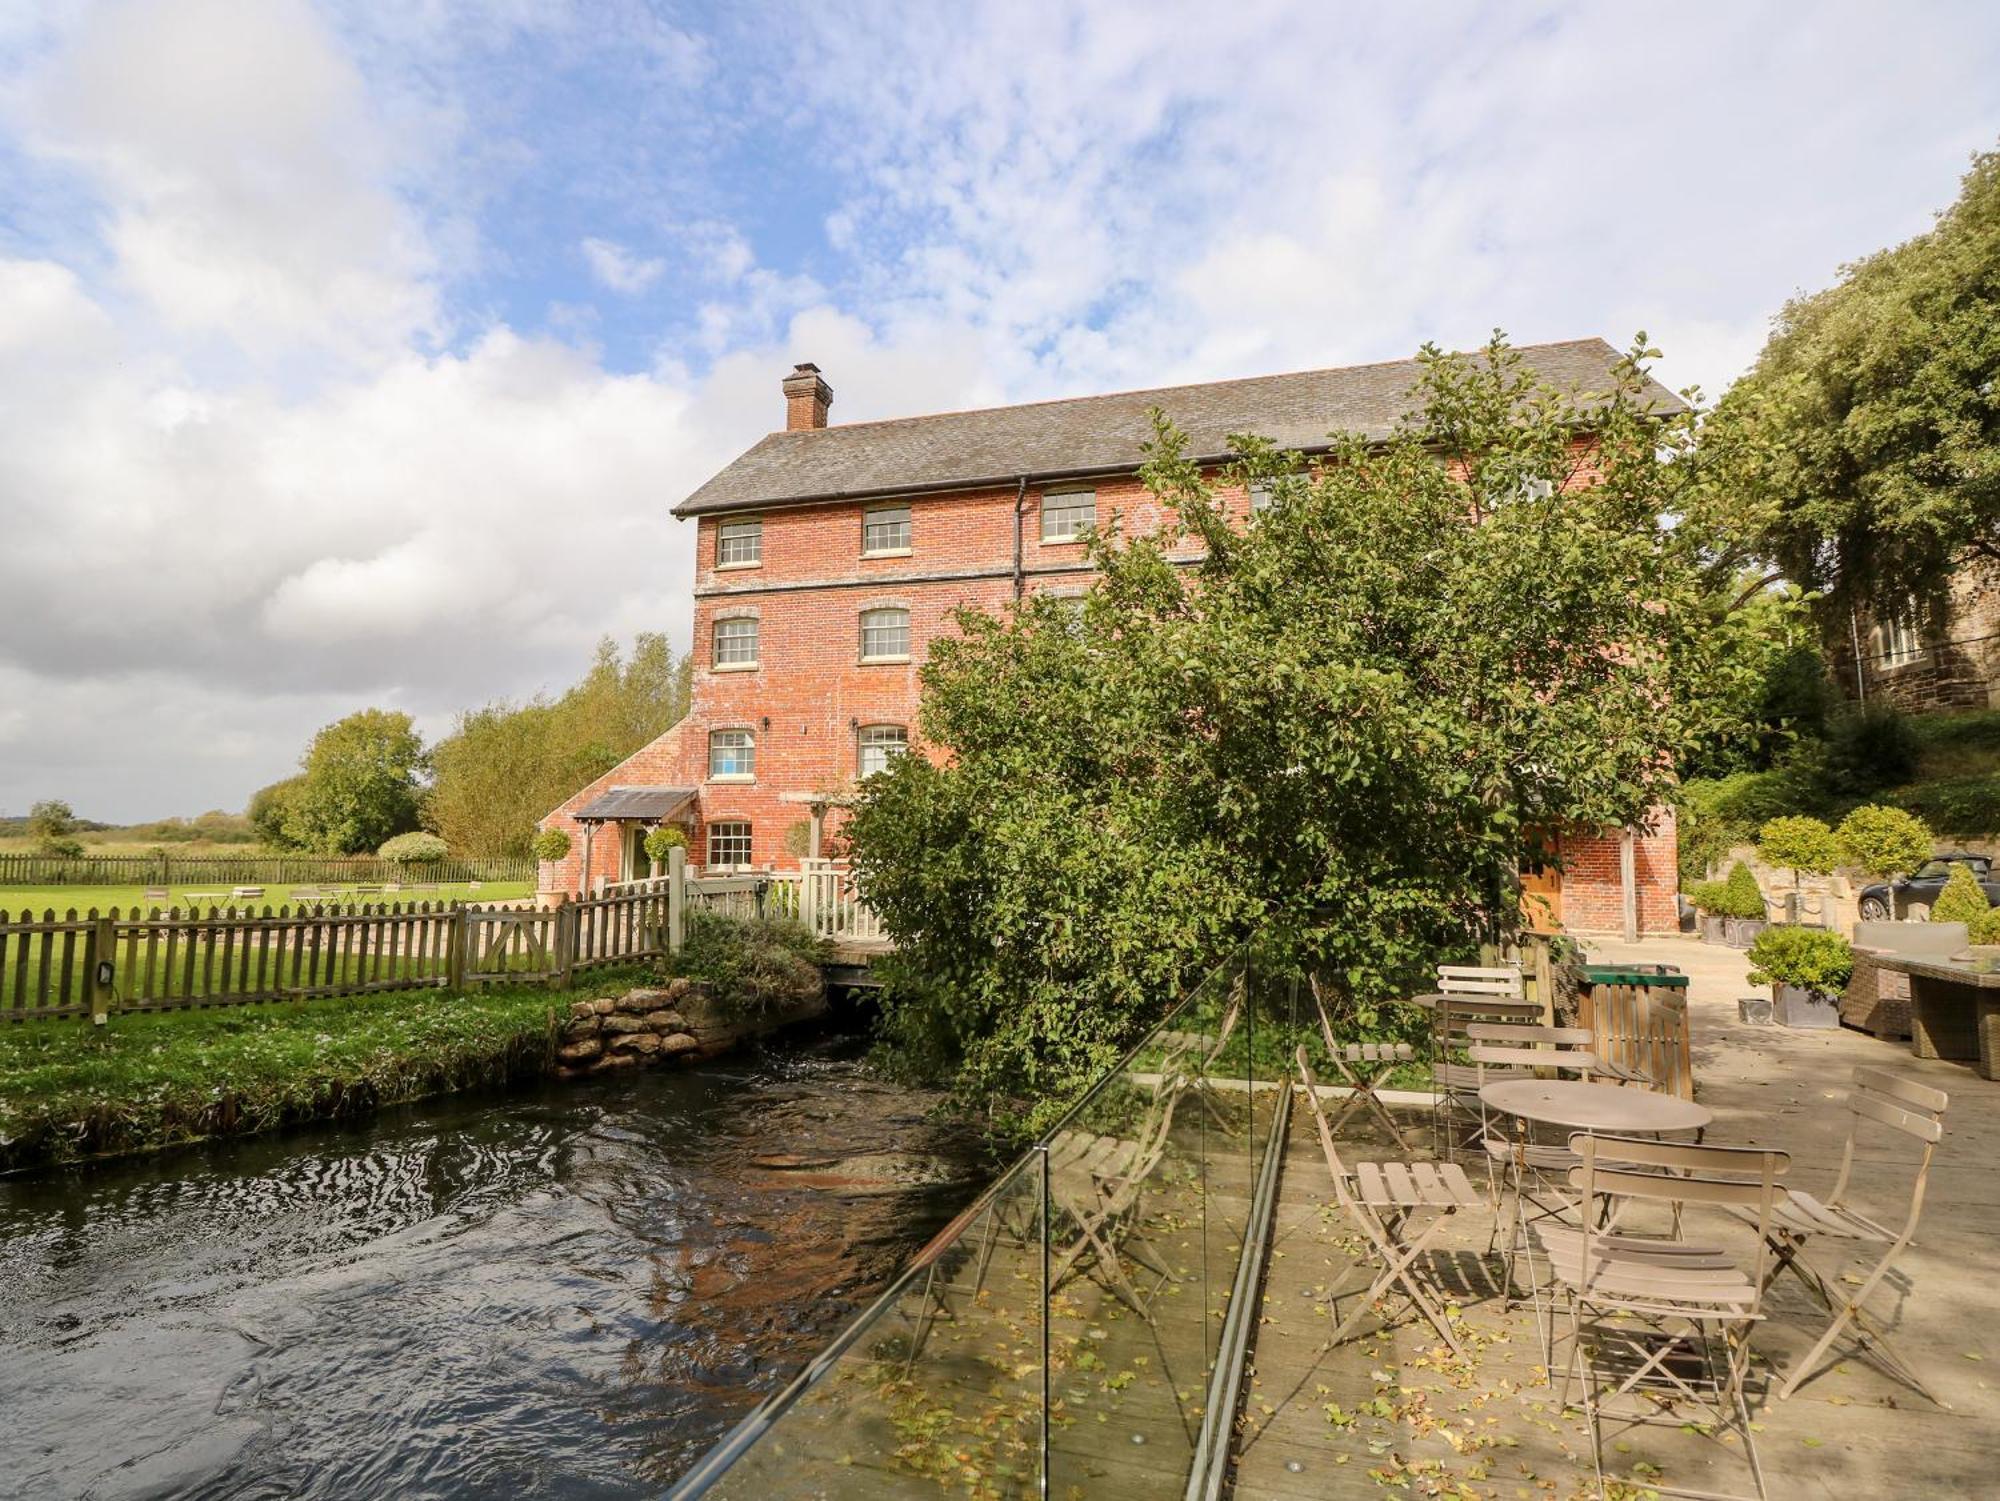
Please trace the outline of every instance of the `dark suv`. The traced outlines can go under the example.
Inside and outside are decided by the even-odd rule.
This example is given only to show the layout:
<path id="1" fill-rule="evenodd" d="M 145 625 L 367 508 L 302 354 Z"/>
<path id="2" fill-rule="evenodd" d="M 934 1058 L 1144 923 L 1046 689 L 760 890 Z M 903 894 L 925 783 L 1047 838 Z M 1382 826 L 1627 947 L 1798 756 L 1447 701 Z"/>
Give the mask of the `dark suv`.
<path id="1" fill-rule="evenodd" d="M 1914 906 L 1928 907 L 1935 903 L 1955 864 L 1968 865 L 1990 901 L 2000 905 L 2000 877 L 1996 877 L 1989 857 L 1964 853 L 1935 856 L 1913 873 L 1888 883 L 1876 883 L 1863 888 L 1859 896 L 1860 917 L 1869 921 L 1906 918 Z"/>

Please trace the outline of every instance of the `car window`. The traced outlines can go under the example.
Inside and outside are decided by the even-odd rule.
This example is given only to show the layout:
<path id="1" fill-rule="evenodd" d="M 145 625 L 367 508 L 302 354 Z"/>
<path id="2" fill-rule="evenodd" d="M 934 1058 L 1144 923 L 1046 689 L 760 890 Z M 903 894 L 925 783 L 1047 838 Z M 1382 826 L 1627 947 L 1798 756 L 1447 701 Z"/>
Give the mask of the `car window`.
<path id="1" fill-rule="evenodd" d="M 1947 877 L 1950 867 L 1949 862 L 1934 859 L 1927 862 L 1913 874 L 1912 879 L 1918 880 Z"/>

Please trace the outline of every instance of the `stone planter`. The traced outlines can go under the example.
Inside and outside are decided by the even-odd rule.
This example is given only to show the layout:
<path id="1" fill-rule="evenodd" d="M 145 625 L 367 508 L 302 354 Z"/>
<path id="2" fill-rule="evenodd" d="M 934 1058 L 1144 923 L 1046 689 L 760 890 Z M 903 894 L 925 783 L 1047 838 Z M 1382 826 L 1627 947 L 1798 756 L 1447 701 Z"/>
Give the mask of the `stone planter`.
<path id="1" fill-rule="evenodd" d="M 1776 1018 L 1780 1025 L 1798 1029 L 1832 1029 L 1840 1026 L 1839 1003 L 1835 997 L 1792 985 L 1779 984 L 1772 987 Z"/>
<path id="2" fill-rule="evenodd" d="M 1727 933 L 1727 918 L 1703 913 L 1698 919 L 1701 936 L 1704 941 L 1717 944 L 1726 944 L 1728 940 Z"/>
<path id="3" fill-rule="evenodd" d="M 1739 1017 L 1742 1022 L 1751 1025 L 1771 1025 L 1774 1020 L 1774 1003 L 1772 999 L 1760 996 L 1739 997 Z"/>
<path id="4" fill-rule="evenodd" d="M 1769 924 L 1761 919 L 1727 918 L 1726 923 L 1726 941 L 1730 946 L 1740 949 L 1748 949 Z"/>

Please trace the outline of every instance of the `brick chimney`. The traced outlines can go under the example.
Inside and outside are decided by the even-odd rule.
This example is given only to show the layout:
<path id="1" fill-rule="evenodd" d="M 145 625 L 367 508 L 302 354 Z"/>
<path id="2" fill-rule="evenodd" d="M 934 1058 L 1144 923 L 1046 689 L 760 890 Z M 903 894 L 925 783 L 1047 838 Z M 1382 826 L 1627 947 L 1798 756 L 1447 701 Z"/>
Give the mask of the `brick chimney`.
<path id="1" fill-rule="evenodd" d="M 828 412 L 832 399 L 832 390 L 821 377 L 817 365 L 807 362 L 798 364 L 782 383 L 787 405 L 786 431 L 826 428 Z"/>

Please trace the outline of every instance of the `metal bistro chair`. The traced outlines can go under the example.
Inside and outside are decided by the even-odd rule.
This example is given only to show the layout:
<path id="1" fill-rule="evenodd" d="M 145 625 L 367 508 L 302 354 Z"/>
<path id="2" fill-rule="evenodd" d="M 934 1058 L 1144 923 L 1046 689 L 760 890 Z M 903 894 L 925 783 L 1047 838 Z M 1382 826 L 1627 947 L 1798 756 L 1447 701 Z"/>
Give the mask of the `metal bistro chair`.
<path id="1" fill-rule="evenodd" d="M 1295 1062 L 1319 1135 L 1338 1204 L 1371 1244 L 1382 1269 L 1348 1317 L 1339 1321 L 1321 1349 L 1336 1347 L 1382 1295 L 1398 1286 L 1410 1304 L 1424 1316 L 1455 1355 L 1465 1353 L 1444 1309 L 1449 1300 L 1427 1285 L 1423 1258 L 1430 1242 L 1455 1213 L 1480 1206 L 1480 1196 L 1457 1164 L 1420 1161 L 1345 1164 L 1338 1151 L 1303 1044 L 1295 1050 Z"/>
<path id="2" fill-rule="evenodd" d="M 1604 1468 L 1605 1418 L 1621 1433 L 1642 1424 L 1671 1426 L 1713 1438 L 1708 1426 L 1678 1417 L 1676 1408 L 1695 1402 L 1741 1440 L 1760 1501 L 1767 1497 L 1745 1395 L 1753 1330 L 1761 1318 L 1775 1202 L 1790 1158 L 1784 1152 L 1602 1137 L 1579 1131 L 1569 1141 L 1579 1160 L 1568 1179 L 1581 1198 L 1581 1223 L 1571 1226 L 1542 1221 L 1533 1228 L 1570 1314 L 1571 1348 L 1561 1393 L 1564 1407 L 1580 1368 L 1600 1494 L 1613 1480 L 1636 1491 L 1718 1497 L 1718 1492 L 1677 1490 L 1652 1477 L 1607 1476 Z M 1746 1273 L 1728 1252 L 1667 1237 L 1640 1235 L 1619 1228 L 1622 1208 L 1646 1202 L 1671 1207 L 1705 1204 L 1740 1212 L 1760 1229 L 1757 1266 Z M 1606 1403 L 1621 1404 L 1629 1397 L 1636 1405 L 1606 1413 Z M 1608 1201 L 1603 1215 L 1593 1208 L 1599 1196 Z"/>
<path id="3" fill-rule="evenodd" d="M 1566 1144 L 1533 1142 L 1525 1119 L 1495 1115 L 1480 1096 L 1480 1135 L 1494 1217 L 1488 1255 L 1497 1247 L 1502 1226 L 1501 1187 L 1512 1190 L 1507 1213 L 1508 1241 L 1504 1252 L 1507 1275 L 1505 1300 L 1511 1307 L 1517 1268 L 1524 1259 L 1528 1267 L 1525 1282 L 1546 1359 L 1552 1350 L 1553 1314 L 1544 1297 L 1528 1227 L 1540 1219 L 1562 1217 L 1573 1208 L 1565 1192 L 1567 1175 L 1579 1160 Z M 1476 1073 L 1475 1090 L 1506 1079 L 1534 1077 L 1537 1068 L 1590 1080 L 1604 1070 L 1589 1029 L 1501 1023 L 1471 1023 L 1466 1027 L 1467 1054 Z"/>
<path id="4" fill-rule="evenodd" d="M 1417 1000 L 1433 1009 L 1433 1151 L 1435 1156 L 1455 1158 L 1460 1149 L 1478 1144 L 1481 1124 L 1477 1107 L 1478 1069 L 1464 1058 L 1468 1026 L 1491 1022 L 1536 1023 L 1543 1017 L 1540 1004 L 1525 1001 L 1521 973 L 1517 965 L 1494 967 L 1438 966 L 1439 991 Z"/>
<path id="5" fill-rule="evenodd" d="M 1311 976 L 1309 985 L 1327 1055 L 1351 1092 L 1330 1124 L 1336 1134 L 1350 1115 L 1361 1108 L 1369 1111 L 1406 1155 L 1412 1148 L 1377 1091 L 1396 1068 L 1415 1060 L 1415 1051 L 1408 1043 L 1340 1043 L 1336 1039 L 1317 976 Z"/>
<path id="6" fill-rule="evenodd" d="M 1765 1286 L 1786 1270 L 1794 1272 L 1834 1318 L 1810 1350 L 1795 1363 L 1778 1395 L 1787 1399 L 1817 1370 L 1832 1345 L 1849 1326 L 1862 1349 L 1938 1407 L 1947 1407 L 1890 1346 L 1862 1307 L 1913 1239 L 1923 1204 L 1928 1174 L 1942 1131 L 1941 1119 L 1950 1099 L 1946 1092 L 1884 1071 L 1863 1067 L 1855 1069 L 1848 1104 L 1850 1119 L 1839 1172 L 1830 1195 L 1824 1202 L 1799 1189 L 1789 1190 L 1775 1206 L 1768 1238 L 1773 1260 Z M 1847 1198 L 1858 1136 L 1864 1128 L 1880 1126 L 1922 1142 L 1921 1158 L 1912 1183 L 1907 1215 L 1900 1229 L 1895 1231 L 1849 1206 Z M 1801 1250 L 1815 1237 L 1846 1244 L 1883 1248 L 1879 1262 L 1850 1296 L 1803 1260 Z"/>

